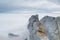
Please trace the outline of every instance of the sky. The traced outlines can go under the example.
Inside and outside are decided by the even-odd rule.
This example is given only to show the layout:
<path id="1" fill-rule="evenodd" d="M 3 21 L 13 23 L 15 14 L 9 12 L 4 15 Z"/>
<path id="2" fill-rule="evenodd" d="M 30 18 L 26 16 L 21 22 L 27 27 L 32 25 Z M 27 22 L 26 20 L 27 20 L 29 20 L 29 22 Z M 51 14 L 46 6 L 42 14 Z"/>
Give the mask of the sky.
<path id="1" fill-rule="evenodd" d="M 60 2 L 59 4 L 60 1 L 58 0 L 0 0 L 0 13 L 5 13 L 15 11 L 31 11 L 44 13 L 48 13 L 53 12 L 60 11 Z"/>

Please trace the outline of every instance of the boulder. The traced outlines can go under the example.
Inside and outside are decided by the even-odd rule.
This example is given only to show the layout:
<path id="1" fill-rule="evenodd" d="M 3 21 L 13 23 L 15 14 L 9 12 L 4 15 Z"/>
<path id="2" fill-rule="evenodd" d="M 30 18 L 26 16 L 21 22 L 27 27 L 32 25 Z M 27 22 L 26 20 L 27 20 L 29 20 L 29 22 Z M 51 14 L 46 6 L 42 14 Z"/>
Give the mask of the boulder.
<path id="1" fill-rule="evenodd" d="M 57 24 L 56 19 L 55 17 L 46 16 L 44 17 L 40 20 L 40 22 L 43 26 L 45 28 L 45 32 L 47 36 L 49 39 L 50 40 L 59 40 L 58 32 L 58 28 Z"/>
<path id="2" fill-rule="evenodd" d="M 28 30 L 29 28 L 30 34 L 32 32 L 33 28 L 33 24 L 35 21 L 39 21 L 38 16 L 39 15 L 32 15 L 29 19 Z"/>
<path id="3" fill-rule="evenodd" d="M 47 40 L 47 38 L 45 34 L 45 28 L 44 30 L 43 26 L 40 22 L 38 18 L 38 15 L 32 15 L 29 20 L 28 28 L 30 33 L 30 40 L 40 40 L 44 39 L 45 40 L 46 39 Z"/>
<path id="4" fill-rule="evenodd" d="M 9 32 L 8 37 L 12 38 L 15 37 L 19 37 L 19 35 L 11 33 L 10 34 Z"/>
<path id="5" fill-rule="evenodd" d="M 58 31 L 58 28 L 59 28 L 59 30 L 60 30 L 60 19 L 59 18 L 57 19 L 57 18 L 54 17 L 51 17 L 51 16 L 46 16 L 42 18 L 42 19 L 39 21 L 38 15 L 33 15 L 29 18 L 29 24 L 28 24 L 28 28 L 30 33 L 30 36 L 29 36 L 30 40 L 60 40 L 59 38 L 59 35 L 60 35 L 59 33 L 60 31 Z M 58 19 L 59 19 L 59 20 Z"/>
<path id="6" fill-rule="evenodd" d="M 29 40 L 39 40 L 41 39 L 37 37 L 34 31 L 34 24 L 33 26 L 34 22 L 39 21 L 38 16 L 39 15 L 32 15 L 29 19 L 28 29 L 29 29 L 30 34 L 29 38 L 31 39 Z"/>

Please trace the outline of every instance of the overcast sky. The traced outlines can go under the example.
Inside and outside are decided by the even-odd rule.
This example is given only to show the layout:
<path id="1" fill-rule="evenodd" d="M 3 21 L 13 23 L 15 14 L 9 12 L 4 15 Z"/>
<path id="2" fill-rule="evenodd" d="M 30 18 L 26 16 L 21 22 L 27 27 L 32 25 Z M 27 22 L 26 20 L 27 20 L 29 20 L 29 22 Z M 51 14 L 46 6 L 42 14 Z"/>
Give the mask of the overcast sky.
<path id="1" fill-rule="evenodd" d="M 30 11 L 43 12 L 47 12 L 60 11 L 60 2 L 59 4 L 60 1 L 58 0 L 0 0 L 0 13 L 3 12 L 3 13 L 7 12 L 16 11 Z"/>

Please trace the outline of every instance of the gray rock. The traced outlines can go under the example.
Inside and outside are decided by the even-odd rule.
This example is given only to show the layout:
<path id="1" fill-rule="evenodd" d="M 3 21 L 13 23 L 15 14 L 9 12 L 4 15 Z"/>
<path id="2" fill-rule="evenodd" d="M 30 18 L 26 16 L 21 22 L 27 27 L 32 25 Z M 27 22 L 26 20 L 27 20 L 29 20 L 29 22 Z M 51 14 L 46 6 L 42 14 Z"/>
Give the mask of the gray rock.
<path id="1" fill-rule="evenodd" d="M 9 32 L 8 37 L 13 38 L 13 37 L 17 37 L 20 36 L 12 33 L 10 33 Z"/>
<path id="2" fill-rule="evenodd" d="M 43 39 L 43 40 L 47 40 L 47 39 L 44 39 L 44 37 L 47 37 L 48 38 L 48 40 L 60 40 L 59 37 L 60 34 L 59 33 L 60 31 L 58 32 L 58 27 L 60 29 L 60 19 L 59 18 L 58 19 L 54 17 L 46 16 L 42 18 L 39 22 L 38 15 L 32 15 L 29 20 L 28 29 L 29 29 L 30 35 L 29 37 L 30 37 L 30 40 L 40 40 Z M 58 19 L 59 19 L 59 20 Z M 41 36 L 42 35 L 42 36 Z"/>
<path id="3" fill-rule="evenodd" d="M 58 29 L 55 17 L 46 16 L 44 17 L 40 20 L 40 23 L 44 26 L 47 37 L 48 35 L 49 40 L 59 40 L 58 37 Z"/>
<path id="4" fill-rule="evenodd" d="M 58 27 L 59 33 L 59 40 L 60 38 L 60 17 L 58 17 L 56 18 Z"/>
<path id="5" fill-rule="evenodd" d="M 33 22 L 39 21 L 38 16 L 39 15 L 32 15 L 29 20 L 28 28 L 30 33 L 30 40 L 40 40 L 40 38 L 38 38 L 33 30 L 34 30 L 33 24 L 35 23 Z"/>
<path id="6" fill-rule="evenodd" d="M 32 32 L 33 28 L 33 24 L 35 21 L 39 21 L 38 16 L 39 15 L 32 15 L 29 19 L 28 30 L 29 28 L 30 34 Z"/>

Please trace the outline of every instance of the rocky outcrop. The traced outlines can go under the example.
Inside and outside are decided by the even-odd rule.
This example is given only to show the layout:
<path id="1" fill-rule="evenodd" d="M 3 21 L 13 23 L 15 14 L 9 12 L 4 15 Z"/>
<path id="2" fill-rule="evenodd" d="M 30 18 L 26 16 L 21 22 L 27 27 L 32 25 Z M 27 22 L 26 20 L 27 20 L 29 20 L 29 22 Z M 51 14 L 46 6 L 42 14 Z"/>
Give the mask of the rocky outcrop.
<path id="1" fill-rule="evenodd" d="M 38 19 L 38 15 L 32 15 L 29 20 L 29 21 L 28 27 L 30 34 L 29 38 L 30 36 L 30 40 L 41 40 L 36 36 L 35 32 L 34 25 L 33 27 L 34 22 L 39 21 Z"/>
<path id="2" fill-rule="evenodd" d="M 60 40 L 59 37 L 58 33 L 59 35 L 58 28 L 57 21 L 55 17 L 53 17 L 47 16 L 43 17 L 39 22 L 38 15 L 32 15 L 29 20 L 28 28 L 30 33 L 30 37 L 29 35 L 30 39 L 31 40 L 43 40 L 41 39 L 46 40 Z"/>
<path id="3" fill-rule="evenodd" d="M 45 33 L 45 29 L 44 29 L 42 24 L 39 22 L 38 15 L 32 15 L 29 20 L 28 28 L 30 32 L 30 40 L 38 40 L 45 39 L 44 37 L 46 37 Z M 46 40 L 47 40 L 48 39 L 46 39 Z"/>
<path id="4" fill-rule="evenodd" d="M 41 25 L 42 23 L 44 28 L 45 28 L 46 35 L 48 36 L 49 40 L 59 40 L 58 32 L 58 28 L 56 18 L 54 17 L 46 16 L 44 17 L 40 20 Z"/>

